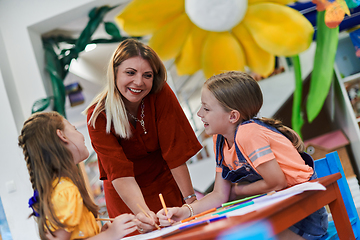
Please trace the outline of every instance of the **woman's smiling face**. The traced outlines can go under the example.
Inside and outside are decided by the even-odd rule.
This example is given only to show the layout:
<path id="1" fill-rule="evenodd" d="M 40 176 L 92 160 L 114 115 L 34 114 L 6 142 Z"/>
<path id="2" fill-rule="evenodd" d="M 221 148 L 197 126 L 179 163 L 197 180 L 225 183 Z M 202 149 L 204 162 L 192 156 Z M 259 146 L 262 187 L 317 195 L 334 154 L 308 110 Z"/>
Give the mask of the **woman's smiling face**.
<path id="1" fill-rule="evenodd" d="M 116 85 L 122 96 L 126 106 L 128 102 L 131 104 L 140 103 L 143 98 L 151 91 L 153 84 L 153 79 L 154 75 L 153 70 L 150 65 L 148 61 L 139 56 L 135 56 L 137 57 L 132 57 L 122 62 L 119 66 L 116 75 Z"/>

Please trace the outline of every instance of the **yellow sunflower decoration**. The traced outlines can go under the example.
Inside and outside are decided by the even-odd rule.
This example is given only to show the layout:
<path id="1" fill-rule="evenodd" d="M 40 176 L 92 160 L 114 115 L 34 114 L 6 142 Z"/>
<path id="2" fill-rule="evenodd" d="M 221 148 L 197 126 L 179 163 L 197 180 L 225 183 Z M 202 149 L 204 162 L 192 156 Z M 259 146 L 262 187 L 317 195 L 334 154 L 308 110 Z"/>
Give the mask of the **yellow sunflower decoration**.
<path id="1" fill-rule="evenodd" d="M 201 69 L 207 78 L 215 74 L 230 70 L 237 70 L 244 71 L 246 66 L 252 71 L 265 77 L 271 74 L 274 69 L 275 56 L 293 56 L 307 49 L 312 41 L 313 31 L 312 25 L 301 13 L 285 5 L 294 1 L 284 0 L 133 0 L 114 19 L 127 34 L 134 36 L 152 35 L 148 44 L 155 50 L 164 61 L 175 58 L 178 75 L 192 74 Z"/>

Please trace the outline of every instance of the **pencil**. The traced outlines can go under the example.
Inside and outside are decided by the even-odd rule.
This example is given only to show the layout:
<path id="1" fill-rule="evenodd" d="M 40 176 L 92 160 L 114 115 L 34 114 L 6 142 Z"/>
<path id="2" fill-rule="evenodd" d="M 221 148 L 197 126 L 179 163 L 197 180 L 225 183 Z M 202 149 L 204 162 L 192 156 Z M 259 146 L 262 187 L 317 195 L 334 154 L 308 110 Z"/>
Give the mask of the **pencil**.
<path id="1" fill-rule="evenodd" d="M 159 197 L 161 202 L 164 209 L 166 216 L 168 213 L 167 208 L 163 197 L 161 193 L 160 192 Z M 169 223 L 171 223 L 171 220 L 168 218 Z"/>
<path id="2" fill-rule="evenodd" d="M 241 203 L 241 202 L 256 198 L 262 196 L 267 195 L 265 194 L 258 194 L 260 195 L 255 195 L 247 197 L 237 200 L 230 202 L 224 203 L 223 202 L 222 207 L 224 207 L 236 204 L 237 203 Z"/>
<path id="3" fill-rule="evenodd" d="M 246 201 L 248 201 L 248 200 L 257 198 L 267 195 L 269 196 L 274 194 L 275 193 L 277 192 L 274 190 L 272 191 L 267 193 L 255 195 L 247 197 L 237 200 L 230 202 L 224 203 L 223 202 L 222 207 L 224 207 L 232 205 Z"/>
<path id="4" fill-rule="evenodd" d="M 150 220 L 151 218 L 142 207 L 138 204 L 137 205 L 139 208 L 146 216 L 146 218 L 147 216 Z M 155 227 L 160 230 L 160 227 L 154 222 Z"/>
<path id="5" fill-rule="evenodd" d="M 96 218 L 97 221 L 114 221 L 114 218 Z"/>
<path id="6" fill-rule="evenodd" d="M 244 207 L 254 204 L 254 202 L 252 201 L 248 201 L 250 202 L 245 202 L 233 207 L 226 209 L 216 213 L 213 214 L 218 215 L 230 212 Z"/>
<path id="7" fill-rule="evenodd" d="M 216 208 L 213 208 L 208 210 L 193 216 L 182 220 L 181 223 L 183 223 L 194 219 L 207 214 L 212 212 L 216 211 Z"/>

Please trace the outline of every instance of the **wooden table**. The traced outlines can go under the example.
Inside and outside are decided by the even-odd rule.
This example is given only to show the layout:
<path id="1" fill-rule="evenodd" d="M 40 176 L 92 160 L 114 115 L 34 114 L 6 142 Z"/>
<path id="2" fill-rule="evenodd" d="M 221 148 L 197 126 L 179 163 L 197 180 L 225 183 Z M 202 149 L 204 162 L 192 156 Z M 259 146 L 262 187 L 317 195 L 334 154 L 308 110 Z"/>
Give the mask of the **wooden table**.
<path id="1" fill-rule="evenodd" d="M 205 225 L 200 226 L 166 237 L 160 237 L 156 239 L 164 239 L 168 240 L 177 239 L 214 239 L 221 234 L 233 227 L 240 224 L 247 223 L 259 220 L 267 220 L 271 225 L 275 235 L 281 232 L 325 205 L 329 205 L 330 210 L 340 239 L 355 239 L 352 228 L 346 210 L 337 182 L 341 177 L 341 173 L 337 173 L 314 180 L 317 181 L 326 187 L 326 191 L 307 191 L 258 210 L 241 216 L 234 216 Z"/>

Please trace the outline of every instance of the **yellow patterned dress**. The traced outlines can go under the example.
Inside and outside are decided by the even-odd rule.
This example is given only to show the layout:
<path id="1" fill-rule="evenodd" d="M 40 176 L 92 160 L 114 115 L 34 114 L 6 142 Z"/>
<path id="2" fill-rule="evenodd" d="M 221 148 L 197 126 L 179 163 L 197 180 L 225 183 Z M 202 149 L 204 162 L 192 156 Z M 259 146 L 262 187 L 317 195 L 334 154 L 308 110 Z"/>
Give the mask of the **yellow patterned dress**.
<path id="1" fill-rule="evenodd" d="M 67 226 L 65 229 L 67 232 L 71 232 L 71 239 L 83 239 L 91 237 L 99 233 L 100 232 L 100 228 L 96 221 L 94 216 L 83 204 L 83 200 L 79 191 L 77 187 L 73 183 L 70 179 L 66 178 L 61 178 L 58 184 L 56 179 L 53 183 L 55 188 L 52 194 L 52 202 L 54 206 L 55 213 L 58 218 L 61 222 Z M 48 221 L 48 225 L 51 230 L 55 230 L 55 228 Z"/>

